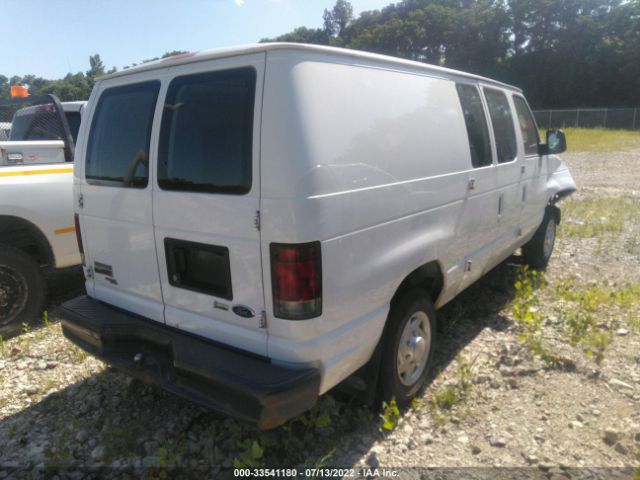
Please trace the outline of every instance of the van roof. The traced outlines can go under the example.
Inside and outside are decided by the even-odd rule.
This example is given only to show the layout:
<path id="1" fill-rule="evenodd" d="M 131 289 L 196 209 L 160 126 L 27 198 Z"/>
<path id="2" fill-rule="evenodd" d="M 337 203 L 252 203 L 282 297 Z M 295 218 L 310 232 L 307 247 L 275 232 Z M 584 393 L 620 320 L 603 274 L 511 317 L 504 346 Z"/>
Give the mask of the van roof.
<path id="1" fill-rule="evenodd" d="M 293 50 L 314 53 L 337 55 L 387 64 L 415 68 L 443 76 L 451 76 L 464 78 L 496 85 L 520 92 L 519 88 L 495 80 L 461 71 L 391 56 L 355 50 L 317 45 L 296 43 L 281 43 L 264 43 L 243 45 L 219 48 L 177 55 L 149 62 L 124 70 L 100 77 L 100 79 L 112 78 L 179 65 L 221 58 L 278 50 Z"/>

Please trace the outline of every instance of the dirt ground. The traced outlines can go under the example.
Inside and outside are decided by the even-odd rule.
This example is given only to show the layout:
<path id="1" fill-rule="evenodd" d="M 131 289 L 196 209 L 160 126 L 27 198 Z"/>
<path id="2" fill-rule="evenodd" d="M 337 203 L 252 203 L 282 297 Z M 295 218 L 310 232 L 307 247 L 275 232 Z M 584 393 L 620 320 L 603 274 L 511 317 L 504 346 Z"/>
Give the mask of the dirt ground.
<path id="1" fill-rule="evenodd" d="M 203 478 L 231 476 L 234 466 L 309 469 L 324 467 L 355 468 L 355 476 L 378 476 L 360 469 L 388 468 L 406 478 L 630 478 L 638 478 L 640 433 L 640 150 L 615 153 L 576 153 L 564 155 L 580 190 L 566 202 L 554 256 L 546 273 L 545 285 L 521 272 L 517 256 L 505 262 L 439 312 L 438 344 L 433 379 L 408 410 L 396 414 L 391 407 L 383 410 L 390 429 L 385 429 L 379 414 L 339 391 L 323 397 L 316 409 L 269 433 L 205 410 L 185 400 L 133 380 L 86 355 L 65 340 L 55 320 L 0 345 L 0 479 L 48 476 L 62 478 Z M 82 287 L 76 271 L 64 281 L 74 295 Z M 59 286 L 53 290 L 52 304 L 71 295 Z"/>

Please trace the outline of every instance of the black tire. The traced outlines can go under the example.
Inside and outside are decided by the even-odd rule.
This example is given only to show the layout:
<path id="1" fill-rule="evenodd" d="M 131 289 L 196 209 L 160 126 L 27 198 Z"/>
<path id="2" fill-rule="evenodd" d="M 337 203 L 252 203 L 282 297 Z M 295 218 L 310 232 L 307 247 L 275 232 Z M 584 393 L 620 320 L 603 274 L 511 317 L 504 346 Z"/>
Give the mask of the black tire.
<path id="1" fill-rule="evenodd" d="M 22 328 L 22 323 L 30 321 L 42 312 L 46 291 L 46 284 L 41 269 L 34 259 L 16 248 L 0 244 L 0 335 L 7 338 L 20 332 Z"/>
<path id="2" fill-rule="evenodd" d="M 407 405 L 415 394 L 423 387 L 430 370 L 436 343 L 436 313 L 427 293 L 421 289 L 415 289 L 409 291 L 392 307 L 387 320 L 387 325 L 384 336 L 380 372 L 380 387 L 383 400 L 388 400 L 395 398 L 398 405 Z M 399 371 L 400 360 L 398 355 L 405 327 L 419 311 L 426 315 L 426 321 L 421 314 L 425 329 L 428 323 L 429 333 L 429 340 L 424 342 L 429 351 L 425 355 L 426 363 L 419 376 L 417 367 L 414 371 L 417 376 L 414 381 L 407 373 L 402 381 Z"/>
<path id="3" fill-rule="evenodd" d="M 544 217 L 543 221 L 530 241 L 525 244 L 522 248 L 523 261 L 532 268 L 538 270 L 542 270 L 546 269 L 552 254 L 555 243 L 557 220 L 556 216 L 553 211 L 547 210 Z"/>

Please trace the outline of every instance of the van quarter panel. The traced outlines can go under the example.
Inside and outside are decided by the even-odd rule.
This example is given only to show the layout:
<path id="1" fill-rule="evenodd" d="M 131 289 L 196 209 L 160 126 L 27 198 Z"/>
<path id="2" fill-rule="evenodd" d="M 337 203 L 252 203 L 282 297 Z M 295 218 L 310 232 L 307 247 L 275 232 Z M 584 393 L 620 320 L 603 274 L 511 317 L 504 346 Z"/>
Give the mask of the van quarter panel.
<path id="1" fill-rule="evenodd" d="M 269 265 L 268 247 L 271 242 L 294 243 L 321 240 L 323 264 L 323 312 L 321 317 L 300 321 L 272 318 L 271 280 L 267 269 L 264 274 L 266 309 L 269 315 L 269 356 L 278 361 L 311 363 L 324 369 L 321 391 L 325 391 L 367 361 L 380 337 L 392 295 L 406 275 L 419 266 L 437 258 L 453 272 L 446 287 L 454 289 L 466 238 L 457 235 L 462 205 L 467 186 L 470 155 L 454 82 L 413 72 L 399 72 L 366 64 L 350 65 L 341 57 L 301 55 L 295 52 L 269 52 L 264 101 L 262 148 L 262 248 L 264 265 Z"/>

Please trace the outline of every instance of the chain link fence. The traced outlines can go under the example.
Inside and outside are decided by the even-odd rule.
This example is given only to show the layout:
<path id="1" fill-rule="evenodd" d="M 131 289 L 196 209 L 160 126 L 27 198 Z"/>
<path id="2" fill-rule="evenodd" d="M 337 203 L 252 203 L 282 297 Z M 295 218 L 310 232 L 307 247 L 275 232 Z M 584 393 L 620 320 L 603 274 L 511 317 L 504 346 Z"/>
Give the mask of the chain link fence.
<path id="1" fill-rule="evenodd" d="M 600 128 L 613 129 L 640 130 L 640 108 L 580 108 L 576 109 L 533 110 L 538 125 L 541 129 L 574 127 L 579 128 Z"/>

